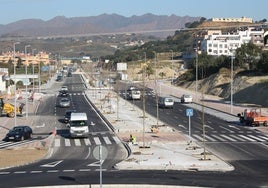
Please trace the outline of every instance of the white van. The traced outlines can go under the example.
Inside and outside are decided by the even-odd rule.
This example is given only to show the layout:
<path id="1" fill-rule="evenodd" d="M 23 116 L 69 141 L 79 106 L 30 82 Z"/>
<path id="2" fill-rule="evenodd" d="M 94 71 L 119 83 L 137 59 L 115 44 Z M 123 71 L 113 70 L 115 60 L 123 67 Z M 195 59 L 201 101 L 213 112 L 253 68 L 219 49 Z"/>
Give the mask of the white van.
<path id="1" fill-rule="evenodd" d="M 171 97 L 159 97 L 158 99 L 158 103 L 159 107 L 166 108 L 173 108 L 174 102 L 173 98 Z"/>
<path id="2" fill-rule="evenodd" d="M 69 129 L 71 138 L 76 137 L 87 137 L 89 132 L 88 122 L 87 115 L 86 113 L 82 113 L 72 112 L 71 115 L 70 120 L 68 124 Z"/>

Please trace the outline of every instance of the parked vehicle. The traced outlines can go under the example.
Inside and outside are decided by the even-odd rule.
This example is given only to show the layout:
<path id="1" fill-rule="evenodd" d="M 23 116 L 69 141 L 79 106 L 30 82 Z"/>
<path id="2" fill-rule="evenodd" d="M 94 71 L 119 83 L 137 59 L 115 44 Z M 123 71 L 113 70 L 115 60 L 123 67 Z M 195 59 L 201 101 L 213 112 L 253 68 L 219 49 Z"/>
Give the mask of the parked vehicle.
<path id="1" fill-rule="evenodd" d="M 13 140 L 14 141 L 21 141 L 26 139 L 30 139 L 32 136 L 33 131 L 32 130 L 29 126 L 16 126 L 8 132 L 5 137 L 4 140 L 7 141 Z"/>
<path id="2" fill-rule="evenodd" d="M 89 132 L 88 122 L 87 115 L 88 114 L 84 113 L 72 112 L 71 115 L 69 123 L 67 125 L 69 128 L 70 137 L 72 138 L 75 137 L 87 137 Z"/>
<path id="3" fill-rule="evenodd" d="M 193 99 L 191 95 L 187 94 L 183 94 L 181 98 L 181 103 L 192 103 L 193 101 Z"/>
<path id="4" fill-rule="evenodd" d="M 66 98 L 61 98 L 59 104 L 60 107 L 70 107 L 71 103 L 70 99 Z"/>
<path id="5" fill-rule="evenodd" d="M 66 110 L 64 118 L 64 122 L 67 123 L 69 123 L 71 116 L 72 113 L 77 111 L 75 110 Z"/>
<path id="6" fill-rule="evenodd" d="M 260 107 L 255 109 L 245 109 L 244 112 L 238 114 L 239 120 L 240 118 L 240 123 L 241 123 L 247 126 L 258 126 L 262 124 L 263 126 L 267 126 L 268 124 L 268 116 L 266 116 L 262 115 Z"/>
<path id="7" fill-rule="evenodd" d="M 26 104 L 22 103 L 15 109 L 15 106 L 14 105 L 9 103 L 5 103 L 2 97 L 0 97 L 0 116 L 2 116 L 2 114 L 6 114 L 9 117 L 14 118 L 15 116 L 15 111 L 16 109 L 16 113 L 22 115 L 22 111 L 24 107 L 24 105 Z"/>
<path id="8" fill-rule="evenodd" d="M 174 102 L 173 98 L 172 97 L 164 96 L 160 96 L 158 99 L 158 103 L 159 107 L 164 108 L 173 108 Z"/>

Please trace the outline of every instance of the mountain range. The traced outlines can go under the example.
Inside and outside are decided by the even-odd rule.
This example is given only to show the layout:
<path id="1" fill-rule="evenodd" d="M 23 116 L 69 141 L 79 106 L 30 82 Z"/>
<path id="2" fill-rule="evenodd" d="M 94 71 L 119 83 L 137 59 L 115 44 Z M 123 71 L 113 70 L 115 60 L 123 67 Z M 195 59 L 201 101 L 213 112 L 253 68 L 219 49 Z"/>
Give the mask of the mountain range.
<path id="1" fill-rule="evenodd" d="M 58 36 L 81 35 L 89 35 L 111 33 L 123 33 L 128 32 L 132 33 L 141 32 L 146 32 L 151 33 L 162 30 L 175 30 L 174 31 L 185 27 L 185 23 L 189 22 L 198 21 L 200 20 L 200 17 L 180 16 L 172 15 L 168 16 L 164 15 L 156 15 L 148 13 L 140 16 L 136 16 L 126 17 L 116 14 L 104 14 L 96 16 L 82 17 L 73 17 L 69 18 L 62 16 L 57 16 L 50 20 L 46 21 L 39 19 L 27 19 L 21 20 L 8 24 L 4 25 L 0 25 L 0 37 L 20 36 L 27 37 L 47 37 Z"/>

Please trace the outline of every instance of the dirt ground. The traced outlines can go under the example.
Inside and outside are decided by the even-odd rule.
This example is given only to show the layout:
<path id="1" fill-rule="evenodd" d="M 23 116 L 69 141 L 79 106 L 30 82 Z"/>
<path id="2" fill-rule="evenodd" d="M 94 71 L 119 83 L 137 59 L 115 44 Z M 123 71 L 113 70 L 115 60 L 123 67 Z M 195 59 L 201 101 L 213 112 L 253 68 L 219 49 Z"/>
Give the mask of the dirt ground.
<path id="1" fill-rule="evenodd" d="M 47 153 L 47 149 L 26 148 L 21 148 L 19 149 L 14 149 L 0 150 L 0 169 L 17 166 L 28 164 L 36 161 L 44 157 Z"/>

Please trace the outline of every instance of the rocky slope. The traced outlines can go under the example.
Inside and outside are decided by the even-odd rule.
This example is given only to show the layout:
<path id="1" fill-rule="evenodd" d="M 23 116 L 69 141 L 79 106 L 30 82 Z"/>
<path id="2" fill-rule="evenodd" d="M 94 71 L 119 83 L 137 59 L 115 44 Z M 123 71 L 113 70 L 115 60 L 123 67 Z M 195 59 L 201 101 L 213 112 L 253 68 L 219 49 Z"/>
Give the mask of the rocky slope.
<path id="1" fill-rule="evenodd" d="M 243 103 L 250 104 L 259 105 L 263 107 L 268 107 L 268 75 L 253 76 L 249 75 L 243 75 L 235 74 L 233 81 L 233 99 L 234 103 Z M 198 81 L 198 89 L 206 94 L 210 94 L 218 96 L 222 98 L 227 101 L 230 101 L 231 87 L 231 78 L 230 73 L 226 72 L 220 72 L 222 73 L 212 75 L 205 79 Z M 196 85 L 195 81 L 193 82 L 185 84 L 181 86 L 188 89 L 195 90 Z"/>

